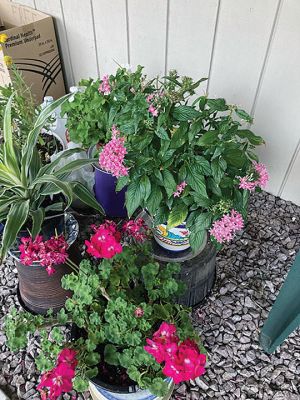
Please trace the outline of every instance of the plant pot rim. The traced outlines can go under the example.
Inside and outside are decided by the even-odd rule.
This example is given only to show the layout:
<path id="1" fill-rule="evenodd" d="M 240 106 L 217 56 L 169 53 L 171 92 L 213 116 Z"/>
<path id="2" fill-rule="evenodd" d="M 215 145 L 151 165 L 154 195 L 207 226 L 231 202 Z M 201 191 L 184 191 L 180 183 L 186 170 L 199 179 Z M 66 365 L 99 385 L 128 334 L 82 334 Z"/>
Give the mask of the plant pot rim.
<path id="1" fill-rule="evenodd" d="M 104 382 L 100 379 L 97 377 L 89 379 L 92 383 L 97 387 L 97 386 L 106 390 L 112 393 L 127 394 L 131 393 L 135 393 L 145 391 L 149 391 L 149 389 L 140 389 L 138 385 L 122 386 L 110 384 Z M 169 383 L 170 383 L 172 379 L 170 378 L 166 378 L 165 381 Z"/>
<path id="2" fill-rule="evenodd" d="M 73 215 L 73 214 L 67 212 L 63 214 L 65 220 L 64 222 L 66 227 L 70 229 L 67 230 L 67 238 L 66 240 L 69 246 L 69 247 L 74 243 L 78 236 L 79 232 L 79 226 L 78 222 Z M 18 255 L 19 255 L 20 251 L 13 248 L 9 249 L 8 253 L 13 259 L 22 264 L 20 259 Z M 40 267 L 44 268 L 38 262 L 34 262 L 30 267 Z M 59 216 L 61 214 L 51 217 L 53 218 Z M 76 234 L 71 234 L 73 230 Z"/>

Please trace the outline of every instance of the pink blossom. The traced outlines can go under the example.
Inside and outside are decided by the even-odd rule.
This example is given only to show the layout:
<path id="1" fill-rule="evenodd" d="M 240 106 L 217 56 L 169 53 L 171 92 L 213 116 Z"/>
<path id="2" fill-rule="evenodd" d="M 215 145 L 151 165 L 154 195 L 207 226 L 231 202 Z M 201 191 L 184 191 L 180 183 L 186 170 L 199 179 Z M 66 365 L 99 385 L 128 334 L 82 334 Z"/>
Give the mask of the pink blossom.
<path id="1" fill-rule="evenodd" d="M 148 345 L 149 346 L 144 346 L 144 350 L 154 357 L 156 361 L 156 362 L 161 363 L 165 360 L 165 356 L 164 345 L 154 340 L 148 339 L 147 337 L 146 342 Z"/>
<path id="2" fill-rule="evenodd" d="M 198 347 L 195 342 L 188 339 L 178 346 L 175 354 L 173 353 L 166 361 L 165 366 L 163 369 L 163 373 L 167 376 L 172 378 L 175 384 L 192 379 L 194 379 L 204 374 L 205 370 L 206 356 L 200 353 Z"/>
<path id="3" fill-rule="evenodd" d="M 185 181 L 181 182 L 181 183 L 177 185 L 176 190 L 173 194 L 174 197 L 180 197 L 181 193 L 185 190 L 184 189 L 187 185 L 188 184 Z"/>
<path id="4" fill-rule="evenodd" d="M 119 136 L 120 132 L 114 124 L 112 130 L 112 138 L 103 148 L 100 154 L 99 159 L 99 164 L 102 169 L 108 172 L 110 172 L 113 176 L 117 177 L 124 176 L 128 175 L 128 168 L 124 164 L 124 160 L 127 153 L 126 147 L 124 146 L 125 138 Z"/>
<path id="5" fill-rule="evenodd" d="M 244 226 L 244 222 L 242 216 L 236 211 L 233 208 L 229 214 L 224 214 L 222 218 L 214 222 L 212 227 L 209 232 L 219 243 L 223 243 L 223 242 L 232 240 L 236 231 L 241 230 Z"/>
<path id="6" fill-rule="evenodd" d="M 91 255 L 97 258 L 112 258 L 114 255 L 122 252 L 122 245 L 120 244 L 121 234 L 117 231 L 115 223 L 110 221 L 106 221 L 106 222 L 98 227 L 92 225 L 92 227 L 95 232 L 91 237 L 89 242 L 87 239 L 84 244 L 87 246 L 87 252 Z"/>
<path id="7" fill-rule="evenodd" d="M 148 110 L 153 116 L 157 117 L 158 115 L 158 111 L 153 105 L 152 103 L 148 109 Z"/>
<path id="8" fill-rule="evenodd" d="M 76 360 L 77 353 L 74 349 L 66 348 L 59 353 L 57 360 L 58 363 L 65 363 L 72 367 L 72 368 L 76 368 L 76 367 L 78 363 L 77 358 Z"/>
<path id="9" fill-rule="evenodd" d="M 42 375 L 40 384 L 37 387 L 38 390 L 42 392 L 45 397 L 45 392 L 44 388 L 48 388 L 48 396 L 50 400 L 55 400 L 64 392 L 70 392 L 73 388 L 72 380 L 75 375 L 75 370 L 66 363 L 59 363 L 56 367 Z"/>
<path id="10" fill-rule="evenodd" d="M 155 358 L 156 362 L 161 363 L 165 363 L 163 370 L 162 369 L 163 374 L 173 379 L 175 384 L 201 376 L 205 371 L 206 356 L 200 353 L 199 348 L 196 342 L 190 339 L 187 339 L 179 344 L 179 339 L 176 333 L 176 329 L 175 325 L 163 322 L 158 331 L 154 333 L 152 339 L 146 339 L 147 345 L 143 348 Z"/>
<path id="11" fill-rule="evenodd" d="M 239 177 L 240 182 L 239 184 L 239 188 L 251 191 L 254 191 L 256 187 L 265 188 L 269 180 L 269 175 L 265 165 L 261 163 L 257 163 L 256 161 L 253 161 L 254 173 L 259 176 L 258 177 L 257 179 L 253 179 L 253 175 L 247 175 L 243 177 Z"/>
<path id="12" fill-rule="evenodd" d="M 111 87 L 109 83 L 109 77 L 108 75 L 104 75 L 102 79 L 102 84 L 101 82 L 98 89 L 99 93 L 104 93 L 102 94 L 106 95 L 110 94 L 111 90 Z"/>
<path id="13" fill-rule="evenodd" d="M 137 307 L 134 312 L 135 317 L 140 318 L 144 315 L 144 311 L 141 307 Z"/>
<path id="14" fill-rule="evenodd" d="M 44 241 L 41 235 L 37 235 L 33 241 L 32 237 L 25 237 L 21 238 L 21 245 L 19 246 L 20 254 L 20 258 L 21 262 L 25 265 L 31 265 L 36 262 L 45 267 L 48 275 L 52 275 L 55 271 L 53 266 L 65 263 L 68 257 L 67 248 L 68 250 L 68 245 L 65 239 L 62 235 L 52 237 L 48 240 Z"/>
<path id="15" fill-rule="evenodd" d="M 253 161 L 254 168 L 257 173 L 258 173 L 259 177 L 256 182 L 257 182 L 257 186 L 262 187 L 260 188 L 265 188 L 269 180 L 269 175 L 267 169 L 265 165 L 261 163 L 257 163 L 256 161 Z"/>
<path id="16" fill-rule="evenodd" d="M 158 330 L 153 334 L 153 339 L 157 342 L 163 344 L 176 343 L 180 340 L 176 334 L 176 327 L 174 324 L 170 324 L 165 322 L 163 322 L 160 326 Z"/>
<path id="17" fill-rule="evenodd" d="M 151 103 L 152 99 L 154 98 L 154 94 L 149 94 L 146 99 L 147 102 L 150 103 Z"/>
<path id="18" fill-rule="evenodd" d="M 122 229 L 125 234 L 139 242 L 142 242 L 147 239 L 147 236 L 148 228 L 143 219 L 141 218 L 136 219 L 138 220 L 130 220 L 124 223 Z"/>

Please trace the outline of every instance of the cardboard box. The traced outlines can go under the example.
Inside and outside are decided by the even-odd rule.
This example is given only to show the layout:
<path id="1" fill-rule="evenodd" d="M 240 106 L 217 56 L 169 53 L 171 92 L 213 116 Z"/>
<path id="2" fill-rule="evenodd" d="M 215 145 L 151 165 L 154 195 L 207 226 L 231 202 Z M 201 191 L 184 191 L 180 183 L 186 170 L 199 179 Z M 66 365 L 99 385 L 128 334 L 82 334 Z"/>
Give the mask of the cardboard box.
<path id="1" fill-rule="evenodd" d="M 22 73 L 27 84 L 31 89 L 36 99 L 37 103 L 41 103 L 44 96 L 53 96 L 55 100 L 65 94 L 65 88 L 60 57 L 52 17 L 26 6 L 19 5 L 14 3 L 9 0 L 0 0 L 0 26 L 2 26 L 0 34 L 6 34 L 8 37 L 7 41 L 2 45 L 2 51 L 0 51 L 0 85 L 6 85 L 10 83 L 12 74 L 10 70 L 4 63 L 4 56 L 10 56 L 15 64 Z"/>

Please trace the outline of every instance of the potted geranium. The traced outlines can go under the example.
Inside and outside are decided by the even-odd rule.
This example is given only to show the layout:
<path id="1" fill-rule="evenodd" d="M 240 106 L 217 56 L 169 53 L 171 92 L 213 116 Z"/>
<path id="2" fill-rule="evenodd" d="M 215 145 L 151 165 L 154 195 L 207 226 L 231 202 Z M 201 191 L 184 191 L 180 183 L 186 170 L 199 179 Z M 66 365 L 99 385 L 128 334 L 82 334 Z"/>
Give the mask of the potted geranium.
<path id="1" fill-rule="evenodd" d="M 176 278 L 180 268 L 178 264 L 171 263 L 163 267 L 154 261 L 145 243 L 140 243 L 145 237 L 144 225 L 141 220 L 125 222 L 121 230 L 110 220 L 99 226 L 93 227 L 94 233 L 89 241 L 86 241 L 87 251 L 94 258 L 82 260 L 78 271 L 63 277 L 63 287 L 74 292 L 55 319 L 51 316 L 43 317 L 14 311 L 6 318 L 5 327 L 9 347 L 14 350 L 26 345 L 27 334 L 50 324 L 56 324 L 49 337 L 43 330 L 41 344 L 41 353 L 36 359 L 37 364 L 43 373 L 38 387 L 43 399 L 55 399 L 63 392 L 69 391 L 73 388 L 78 391 L 86 390 L 89 386 L 94 399 L 115 399 L 120 395 L 125 399 L 148 399 L 152 392 L 154 398 L 168 399 L 172 393 L 173 384 L 198 377 L 204 373 L 206 358 L 198 337 L 190 322 L 188 309 L 176 304 L 173 300 L 183 288 Z M 68 341 L 60 332 L 59 324 L 73 323 L 72 336 Z M 127 238 L 124 243 L 124 233 Z"/>
<path id="2" fill-rule="evenodd" d="M 77 182 L 65 183 L 65 178 L 71 172 L 85 165 L 93 163 L 94 159 L 72 161 L 60 168 L 58 164 L 64 158 L 80 150 L 80 149 L 67 150 L 57 157 L 53 162 L 43 165 L 36 145 L 41 129 L 56 108 L 66 100 L 68 95 L 43 109 L 37 117 L 36 121 L 28 135 L 26 142 L 21 147 L 14 143 L 12 132 L 11 117 L 12 96 L 7 104 L 4 115 L 3 137 L 4 141 L 1 146 L 0 159 L 0 189 L 1 193 L 0 206 L 0 222 L 5 224 L 2 236 L 0 259 L 3 260 L 9 249 L 19 260 L 19 256 L 14 248 L 15 242 L 29 232 L 34 239 L 41 231 L 47 240 L 57 232 L 62 233 L 65 229 L 66 212 L 74 197 L 78 198 L 90 206 L 102 212 L 101 207 L 85 186 Z M 57 279 L 54 287 L 50 288 L 53 292 L 60 287 L 60 279 Z M 73 242 L 77 237 L 69 233 Z M 33 279 L 38 290 L 39 282 Z M 72 225 L 69 216 L 67 219 L 69 226 Z M 48 273 L 44 271 L 45 277 Z M 32 270 L 37 271 L 37 267 Z M 18 277 L 22 279 L 22 274 Z"/>

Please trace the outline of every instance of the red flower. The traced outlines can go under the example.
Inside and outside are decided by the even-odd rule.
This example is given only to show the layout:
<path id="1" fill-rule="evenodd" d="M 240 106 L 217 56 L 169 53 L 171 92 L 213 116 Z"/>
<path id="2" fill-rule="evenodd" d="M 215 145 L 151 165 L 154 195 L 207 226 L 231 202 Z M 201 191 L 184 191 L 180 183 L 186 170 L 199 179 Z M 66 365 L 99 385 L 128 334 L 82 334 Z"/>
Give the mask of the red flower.
<path id="1" fill-rule="evenodd" d="M 175 325 L 163 322 L 157 332 L 155 332 L 152 339 L 146 339 L 147 345 L 143 349 L 153 356 L 158 363 L 166 362 L 162 371 L 165 375 L 172 378 L 175 384 L 198 377 L 205 373 L 206 356 L 200 353 L 197 343 L 191 339 L 187 339 L 178 345 L 179 339 L 176 333 L 176 329 Z"/>
<path id="2" fill-rule="evenodd" d="M 148 228 L 143 219 L 141 218 L 136 219 L 138 220 L 130 220 L 124 223 L 122 228 L 123 232 L 134 239 L 139 242 L 142 242 L 147 239 L 147 234 Z"/>
<path id="3" fill-rule="evenodd" d="M 95 232 L 95 234 L 91 236 L 90 241 L 85 240 L 85 244 L 87 247 L 87 252 L 93 256 L 97 258 L 112 258 L 116 254 L 122 252 L 122 247 L 120 243 L 121 235 L 117 230 L 115 222 L 107 221 L 98 227 L 93 224 L 92 228 Z"/>
<path id="4" fill-rule="evenodd" d="M 164 346 L 161 344 L 153 340 L 147 338 L 146 341 L 148 345 L 149 346 L 144 346 L 144 350 L 154 357 L 156 361 L 156 362 L 161 363 L 165 360 L 165 355 Z"/>
<path id="5" fill-rule="evenodd" d="M 175 384 L 198 377 L 204 374 L 205 370 L 206 356 L 200 353 L 198 347 L 195 342 L 188 339 L 180 344 L 177 349 L 177 352 L 172 354 L 166 361 L 163 373 L 167 376 L 173 379 Z"/>
<path id="6" fill-rule="evenodd" d="M 178 343 L 179 339 L 177 335 L 176 334 L 176 326 L 173 324 L 169 324 L 165 322 L 163 322 L 160 326 L 160 327 L 153 335 L 153 340 L 162 344 L 177 343 Z"/>
<path id="7" fill-rule="evenodd" d="M 55 400 L 64 392 L 68 392 L 73 389 L 72 380 L 75 375 L 75 367 L 71 366 L 65 362 L 61 362 L 54 368 L 50 371 L 47 372 L 42 375 L 40 384 L 36 387 L 41 393 L 42 399 L 46 399 L 46 394 L 48 391 L 48 398 L 51 400 Z"/>
<path id="8" fill-rule="evenodd" d="M 77 353 L 75 350 L 67 348 L 64 348 L 60 353 L 57 360 L 59 364 L 60 363 L 65 363 L 75 369 L 78 363 L 77 359 L 76 358 Z"/>
<path id="9" fill-rule="evenodd" d="M 25 237 L 21 238 L 21 244 L 19 247 L 20 253 L 21 251 L 20 258 L 21 262 L 25 265 L 31 265 L 35 262 L 38 262 L 40 265 L 45 266 L 47 271 L 49 275 L 53 274 L 55 270 L 52 265 L 56 265 L 63 264 L 67 260 L 68 256 L 67 252 L 68 246 L 66 241 L 62 235 L 51 237 L 48 241 L 43 241 L 42 236 L 38 235 L 34 240 L 30 237 Z"/>

